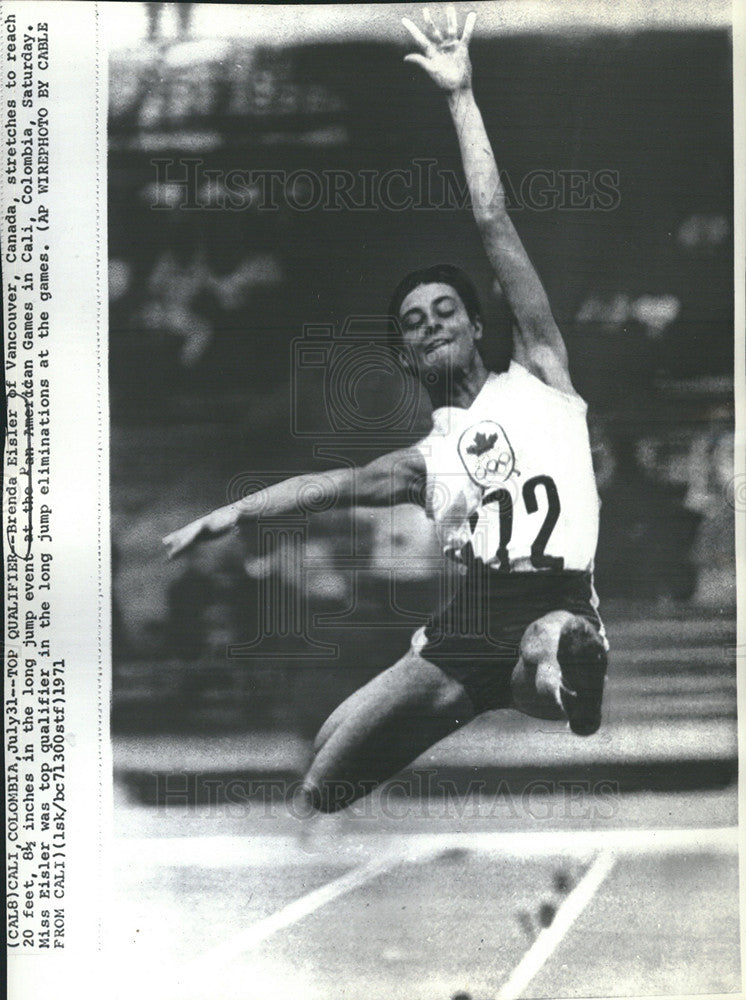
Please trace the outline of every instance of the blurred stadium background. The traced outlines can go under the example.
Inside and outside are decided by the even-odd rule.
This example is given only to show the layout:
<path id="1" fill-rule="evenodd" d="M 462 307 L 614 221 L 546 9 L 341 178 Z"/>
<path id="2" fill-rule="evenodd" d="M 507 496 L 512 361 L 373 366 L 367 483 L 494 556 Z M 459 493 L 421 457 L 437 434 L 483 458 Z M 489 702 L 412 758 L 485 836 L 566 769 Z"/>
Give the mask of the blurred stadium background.
<path id="1" fill-rule="evenodd" d="M 338 463 L 313 455 L 314 431 L 323 436 L 327 414 L 319 379 L 299 379 L 293 345 L 308 323 L 343 325 L 349 317 L 385 313 L 389 291 L 407 269 L 450 259 L 474 274 L 490 328 L 504 331 L 505 321 L 468 208 L 331 211 L 309 191 L 308 172 L 407 170 L 426 157 L 460 177 L 457 151 L 442 102 L 424 77 L 402 63 L 401 4 L 319 9 L 151 4 L 106 5 L 115 39 L 110 57 L 109 186 L 112 540 L 114 555 L 114 729 L 298 725 L 311 732 L 331 705 L 396 656 L 433 599 L 435 585 L 424 561 L 434 551 L 427 521 L 413 508 L 390 514 L 358 510 L 356 552 L 368 568 L 349 569 L 351 525 L 339 512 L 321 513 L 293 540 L 260 550 L 256 539 L 206 547 L 189 560 L 166 565 L 159 546 L 162 535 L 239 492 L 258 475 L 328 468 Z M 472 51 L 477 93 L 500 166 L 516 188 L 534 171 L 618 171 L 618 199 L 606 210 L 516 207 L 516 222 L 545 282 L 569 347 L 575 384 L 588 400 L 603 510 L 596 579 L 607 618 L 647 613 L 674 620 L 697 614 L 732 619 L 735 603 L 733 520 L 733 296 L 731 43 L 726 5 L 652 7 L 643 21 L 608 4 L 485 4 Z M 273 587 L 307 596 L 311 613 L 376 624 L 375 630 L 325 626 L 318 638 L 342 647 L 329 684 L 304 684 L 298 662 L 271 656 L 226 660 L 225 647 L 261 635 L 262 595 Z M 252 187 L 226 209 L 226 171 L 300 171 L 270 212 Z M 393 408 L 391 380 L 374 364 L 357 385 L 359 413 L 375 422 Z M 408 622 L 388 621 L 392 568 Z M 428 426 L 425 404 L 416 406 L 410 440 Z M 358 461 L 376 454 L 375 440 L 363 435 Z M 498 336 L 487 360 L 497 367 L 506 361 Z M 288 636 L 282 649 L 303 653 L 303 638 Z M 182 207 L 190 170 L 189 207 Z"/>

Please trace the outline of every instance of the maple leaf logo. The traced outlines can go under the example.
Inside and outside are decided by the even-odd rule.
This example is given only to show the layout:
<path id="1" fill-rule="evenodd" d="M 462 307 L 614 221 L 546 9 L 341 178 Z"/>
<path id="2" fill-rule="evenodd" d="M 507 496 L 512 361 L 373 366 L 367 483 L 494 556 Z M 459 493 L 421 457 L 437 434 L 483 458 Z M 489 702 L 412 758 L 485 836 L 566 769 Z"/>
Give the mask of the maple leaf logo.
<path id="1" fill-rule="evenodd" d="M 496 432 L 488 436 L 477 430 L 473 443 L 467 447 L 466 452 L 477 457 L 489 451 L 495 443 L 498 437 L 498 433 Z"/>

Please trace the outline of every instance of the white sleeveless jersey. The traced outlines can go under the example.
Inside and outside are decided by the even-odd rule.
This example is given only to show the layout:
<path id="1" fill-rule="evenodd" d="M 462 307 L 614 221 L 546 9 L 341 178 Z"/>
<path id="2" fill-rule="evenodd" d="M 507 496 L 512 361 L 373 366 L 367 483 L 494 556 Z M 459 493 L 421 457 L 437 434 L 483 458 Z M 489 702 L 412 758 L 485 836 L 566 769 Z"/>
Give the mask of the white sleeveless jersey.
<path id="1" fill-rule="evenodd" d="M 594 476 L 584 400 L 546 385 L 514 360 L 506 372 L 491 375 L 468 410 L 446 406 L 433 412 L 433 431 L 417 445 L 427 466 L 427 513 L 434 523 L 446 555 L 466 563 L 475 557 L 495 570 L 529 572 L 551 569 L 591 571 L 598 537 L 599 500 Z"/>

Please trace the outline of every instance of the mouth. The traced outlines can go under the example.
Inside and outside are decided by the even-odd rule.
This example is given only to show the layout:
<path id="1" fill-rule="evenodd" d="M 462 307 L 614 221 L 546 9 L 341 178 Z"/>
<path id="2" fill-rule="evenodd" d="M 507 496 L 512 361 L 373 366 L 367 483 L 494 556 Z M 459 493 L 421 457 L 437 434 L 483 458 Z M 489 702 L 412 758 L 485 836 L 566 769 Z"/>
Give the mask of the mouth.
<path id="1" fill-rule="evenodd" d="M 442 347 L 447 346 L 451 343 L 450 339 L 442 337 L 436 337 L 425 345 L 425 354 L 427 358 Z"/>

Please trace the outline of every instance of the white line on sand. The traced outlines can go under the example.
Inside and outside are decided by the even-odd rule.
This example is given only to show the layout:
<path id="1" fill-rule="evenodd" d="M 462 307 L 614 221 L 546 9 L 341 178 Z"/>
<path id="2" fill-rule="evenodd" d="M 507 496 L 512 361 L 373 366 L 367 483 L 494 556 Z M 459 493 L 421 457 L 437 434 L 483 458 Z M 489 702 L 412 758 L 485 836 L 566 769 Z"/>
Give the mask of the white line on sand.
<path id="1" fill-rule="evenodd" d="M 611 869 L 615 855 L 691 851 L 699 853 L 730 853 L 737 850 L 738 840 L 736 828 L 689 829 L 540 831 L 513 833 L 480 832 L 447 834 L 369 835 L 358 838 L 353 852 L 358 866 L 243 929 L 214 948 L 175 968 L 156 970 L 149 977 L 144 995 L 163 998 L 194 995 L 194 990 L 214 984 L 215 968 L 226 968 L 276 933 L 293 925 L 338 898 L 349 893 L 402 864 L 426 860 L 453 849 L 469 850 L 509 857 L 552 856 L 567 854 L 596 857 L 584 876 L 562 904 L 549 928 L 541 932 L 500 992 L 498 1000 L 512 1000 L 545 963 Z M 293 838 L 202 837 L 118 841 L 118 852 L 125 865 L 137 869 L 142 862 L 159 865 L 195 865 L 212 868 L 228 865 L 281 864 L 288 851 L 297 855 L 292 863 L 327 865 L 333 860 L 343 864 L 352 860 L 336 839 L 336 845 L 309 856 Z M 127 856 L 122 858 L 121 849 L 126 844 Z"/>
<path id="2" fill-rule="evenodd" d="M 515 1000 L 520 997 L 528 984 L 538 973 L 560 944 L 572 925 L 589 903 L 613 867 L 615 858 L 611 851 L 604 851 L 596 857 L 580 881 L 559 907 L 550 926 L 542 930 L 497 994 L 497 1000 Z"/>
<path id="3" fill-rule="evenodd" d="M 336 899 L 370 882 L 380 875 L 401 864 L 422 860 L 433 853 L 432 847 L 421 845 L 408 845 L 407 849 L 389 853 L 384 857 L 352 870 L 291 902 L 274 913 L 257 921 L 210 950 L 200 955 L 178 973 L 191 988 L 203 977 L 214 979 L 215 969 L 231 963 L 240 955 L 250 951 L 274 934 L 294 924 Z"/>

